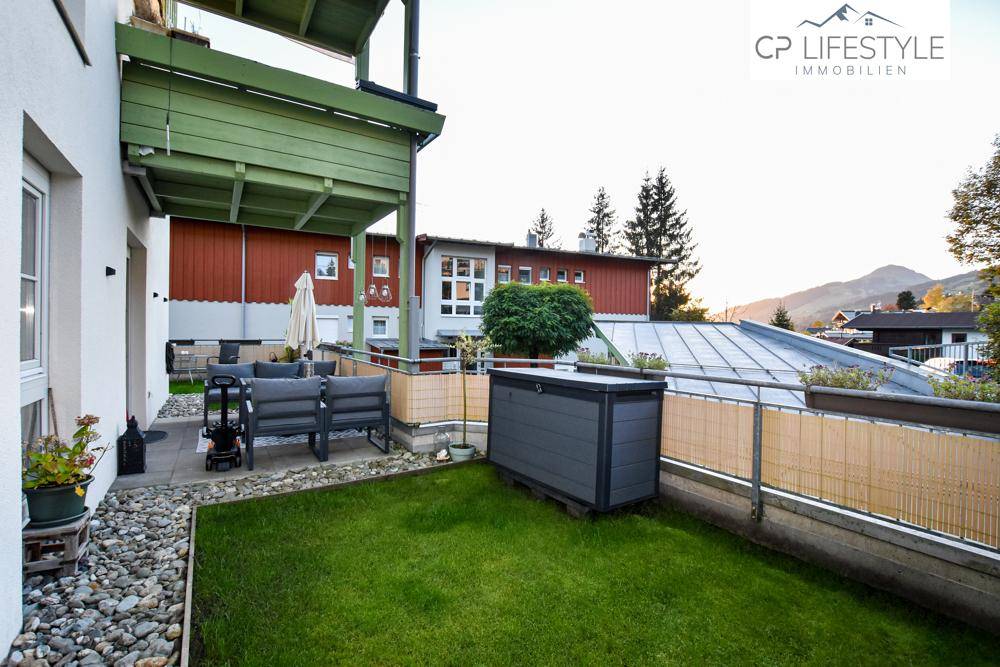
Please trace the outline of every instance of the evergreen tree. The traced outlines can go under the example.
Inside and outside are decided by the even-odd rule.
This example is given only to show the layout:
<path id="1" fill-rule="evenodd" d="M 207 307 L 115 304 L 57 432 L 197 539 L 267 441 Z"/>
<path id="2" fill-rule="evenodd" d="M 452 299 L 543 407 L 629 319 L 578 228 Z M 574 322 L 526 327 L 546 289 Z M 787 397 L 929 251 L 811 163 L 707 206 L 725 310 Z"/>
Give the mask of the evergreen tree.
<path id="1" fill-rule="evenodd" d="M 770 325 L 791 331 L 794 331 L 794 323 L 791 319 L 789 314 L 782 301 L 775 310 L 769 322 Z"/>
<path id="2" fill-rule="evenodd" d="M 692 230 L 687 220 L 686 211 L 679 209 L 675 189 L 666 174 L 665 169 L 661 167 L 658 171 L 653 185 L 654 224 L 656 241 L 652 250 L 656 251 L 654 256 L 677 260 L 675 264 L 662 265 L 656 276 L 657 283 L 668 282 L 683 286 L 700 272 L 700 262 L 693 256 L 696 245 L 692 241 Z"/>
<path id="3" fill-rule="evenodd" d="M 586 231 L 595 238 L 597 252 L 610 252 L 614 249 L 612 241 L 615 234 L 615 220 L 616 212 L 611 206 L 610 198 L 607 194 L 605 188 L 601 186 L 595 196 L 594 201 L 590 210 L 591 216 L 586 225 Z"/>
<path id="4" fill-rule="evenodd" d="M 626 221 L 623 231 L 624 245 L 628 253 L 638 256 L 652 256 L 655 244 L 654 215 L 654 201 L 652 180 L 647 172 L 640 188 L 634 217 Z"/>
<path id="5" fill-rule="evenodd" d="M 915 309 L 917 306 L 917 301 L 911 290 L 905 290 L 897 294 L 896 307 L 901 311 L 906 311 Z"/>
<path id="6" fill-rule="evenodd" d="M 546 248 L 558 248 L 560 244 L 554 238 L 554 224 L 552 219 L 544 208 L 542 208 L 537 218 L 533 221 L 531 229 L 537 236 L 538 247 Z"/>

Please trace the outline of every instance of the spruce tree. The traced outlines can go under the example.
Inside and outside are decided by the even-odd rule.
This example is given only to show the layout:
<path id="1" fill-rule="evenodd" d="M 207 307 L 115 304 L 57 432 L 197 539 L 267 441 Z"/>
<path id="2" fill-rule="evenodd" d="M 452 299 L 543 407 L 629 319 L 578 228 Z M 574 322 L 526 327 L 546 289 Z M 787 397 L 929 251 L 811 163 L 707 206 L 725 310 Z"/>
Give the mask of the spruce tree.
<path id="1" fill-rule="evenodd" d="M 896 305 L 900 311 L 906 311 L 916 309 L 917 302 L 915 297 L 911 290 L 905 290 L 897 294 Z"/>
<path id="2" fill-rule="evenodd" d="M 559 248 L 559 243 L 554 238 L 554 225 L 552 219 L 543 207 L 538 216 L 532 224 L 531 231 L 537 235 L 538 246 L 545 248 Z"/>
<path id="3" fill-rule="evenodd" d="M 586 231 L 595 238 L 597 252 L 611 252 L 613 248 L 613 238 L 615 234 L 615 222 L 616 212 L 611 206 L 611 201 L 603 185 L 596 193 L 593 204 L 590 210 L 591 216 L 586 225 Z"/>
<path id="4" fill-rule="evenodd" d="M 624 246 L 630 254 L 638 256 L 652 256 L 653 249 L 656 245 L 655 241 L 654 218 L 654 202 L 652 181 L 647 171 L 640 188 L 634 217 L 626 221 L 623 231 L 624 241 Z"/>
<path id="5" fill-rule="evenodd" d="M 692 230 L 687 220 L 686 211 L 679 209 L 675 189 L 666 174 L 665 169 L 661 167 L 658 171 L 653 186 L 655 235 L 657 239 L 655 249 L 657 256 L 677 260 L 674 264 L 663 265 L 657 274 L 657 282 L 668 282 L 683 286 L 700 272 L 700 262 L 693 256 L 696 245 L 692 241 Z"/>
<path id="6" fill-rule="evenodd" d="M 794 331 L 794 323 L 782 301 L 781 303 L 780 301 L 769 322 L 770 325 L 791 331 Z"/>

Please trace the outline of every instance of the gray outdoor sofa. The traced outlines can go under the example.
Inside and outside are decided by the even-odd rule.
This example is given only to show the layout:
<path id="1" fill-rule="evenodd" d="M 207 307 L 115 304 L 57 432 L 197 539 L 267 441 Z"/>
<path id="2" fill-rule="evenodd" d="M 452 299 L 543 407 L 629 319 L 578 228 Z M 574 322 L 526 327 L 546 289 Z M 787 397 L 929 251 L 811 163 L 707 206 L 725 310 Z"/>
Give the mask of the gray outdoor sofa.
<path id="1" fill-rule="evenodd" d="M 259 378 L 248 381 L 244 380 L 246 384 L 252 383 L 252 393 L 244 402 L 242 413 L 245 417 L 245 446 L 249 471 L 254 469 L 253 444 L 257 436 L 282 436 L 308 434 L 309 447 L 320 461 L 328 460 L 328 432 L 326 428 L 326 409 L 321 394 L 322 379 L 316 376 L 308 378 L 295 378 L 277 379 Z"/>
<path id="2" fill-rule="evenodd" d="M 212 385 L 212 379 L 218 375 L 229 375 L 236 378 L 238 386 L 230 390 L 229 401 L 239 401 L 240 422 L 244 422 L 243 405 L 249 394 L 251 383 L 243 384 L 243 380 L 264 378 L 268 379 L 295 378 L 303 376 L 303 366 L 301 361 L 287 363 L 283 362 L 268 362 L 258 361 L 245 363 L 207 364 L 203 393 L 203 426 L 208 427 L 209 404 L 221 401 L 221 391 Z M 336 361 L 313 361 L 314 375 L 321 377 L 334 374 L 336 370 Z"/>

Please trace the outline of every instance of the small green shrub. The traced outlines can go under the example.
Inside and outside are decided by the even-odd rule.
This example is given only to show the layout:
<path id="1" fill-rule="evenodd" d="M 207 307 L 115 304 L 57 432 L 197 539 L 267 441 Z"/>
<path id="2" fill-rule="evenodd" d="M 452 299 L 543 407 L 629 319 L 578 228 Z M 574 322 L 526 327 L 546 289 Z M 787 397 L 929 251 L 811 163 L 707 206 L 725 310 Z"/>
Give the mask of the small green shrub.
<path id="1" fill-rule="evenodd" d="M 609 354 L 592 353 L 588 348 L 581 348 L 576 351 L 577 361 L 584 363 L 610 365 L 615 363 Z"/>
<path id="2" fill-rule="evenodd" d="M 875 371 L 854 366 L 844 367 L 829 367 L 817 364 L 806 371 L 799 371 L 798 376 L 801 383 L 807 386 L 818 386 L 869 391 L 874 391 L 888 382 L 892 377 L 893 369 L 887 366 Z"/>
<path id="3" fill-rule="evenodd" d="M 641 369 L 664 370 L 668 369 L 668 363 L 665 359 L 658 355 L 651 353 L 638 352 L 630 355 L 629 358 L 630 366 Z"/>
<path id="4" fill-rule="evenodd" d="M 944 379 L 931 379 L 930 383 L 936 397 L 943 398 L 994 403 L 1000 403 L 1000 382 L 981 379 L 954 376 Z"/>

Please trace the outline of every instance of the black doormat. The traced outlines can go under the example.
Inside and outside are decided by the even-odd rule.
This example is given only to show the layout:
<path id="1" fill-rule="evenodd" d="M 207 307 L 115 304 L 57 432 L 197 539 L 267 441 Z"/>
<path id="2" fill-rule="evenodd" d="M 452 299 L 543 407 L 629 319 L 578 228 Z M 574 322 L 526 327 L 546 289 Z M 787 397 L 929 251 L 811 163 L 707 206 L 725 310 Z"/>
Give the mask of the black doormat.
<path id="1" fill-rule="evenodd" d="M 164 439 L 168 436 L 167 432 L 159 430 L 149 430 L 144 432 L 144 440 L 147 445 L 155 443 Z"/>

